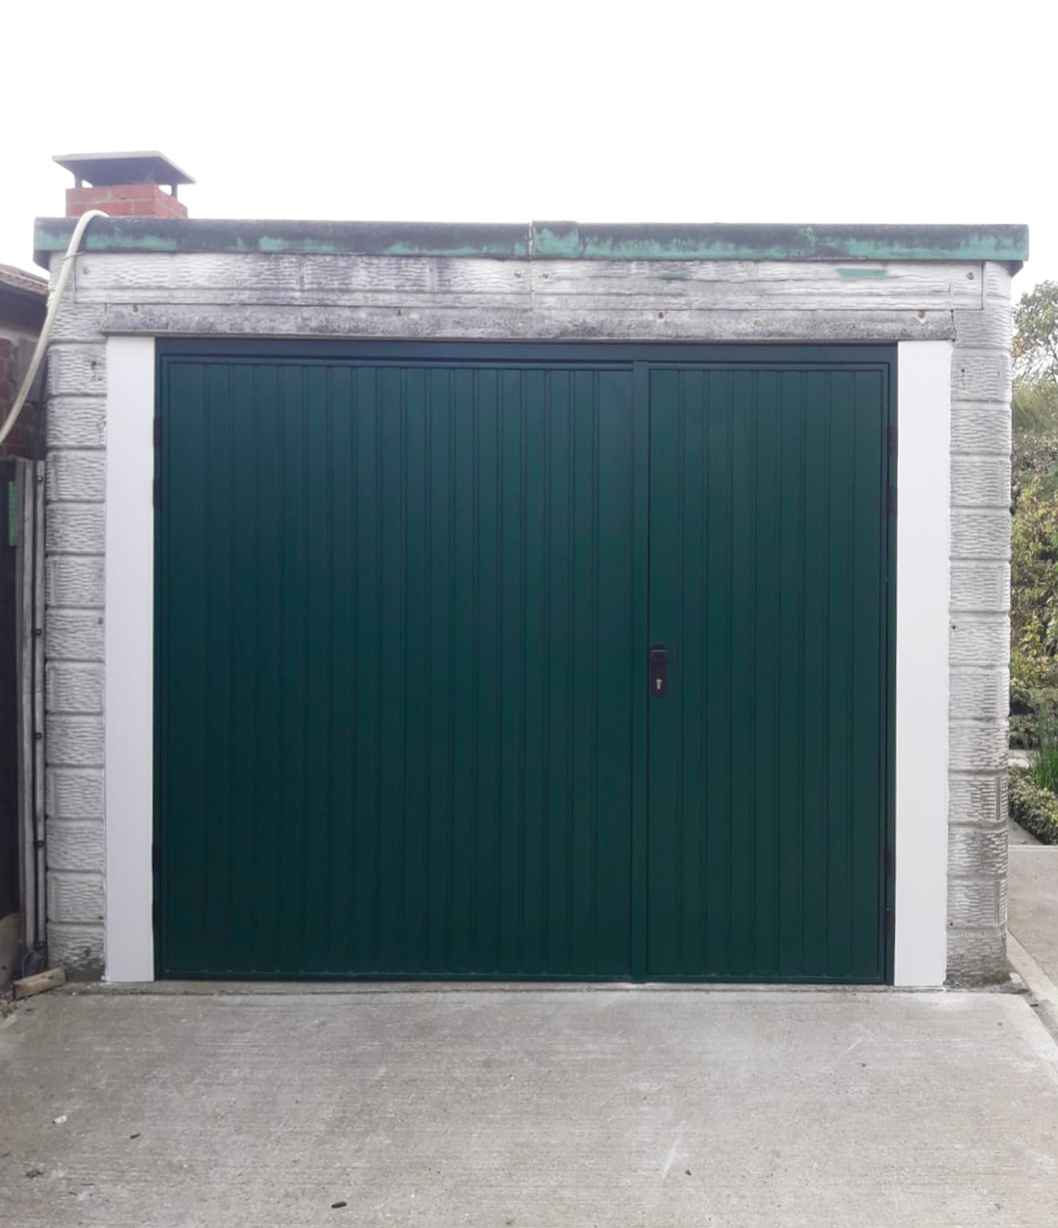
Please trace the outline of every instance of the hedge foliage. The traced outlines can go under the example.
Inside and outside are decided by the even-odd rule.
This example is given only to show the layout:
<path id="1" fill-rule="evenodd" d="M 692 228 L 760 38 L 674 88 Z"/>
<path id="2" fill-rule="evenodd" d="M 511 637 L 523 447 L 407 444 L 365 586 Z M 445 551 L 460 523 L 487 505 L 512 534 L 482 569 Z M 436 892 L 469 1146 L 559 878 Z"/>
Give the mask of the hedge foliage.
<path id="1" fill-rule="evenodd" d="M 1030 769 L 1012 766 L 1009 771 L 1009 801 L 1011 818 L 1044 844 L 1058 844 L 1058 799 L 1053 792 L 1037 785 Z"/>
<path id="2" fill-rule="evenodd" d="M 1021 300 L 1015 309 L 1012 480 L 1010 738 L 1012 746 L 1034 747 L 1038 745 L 1040 727 L 1058 722 L 1058 283 L 1043 282 Z"/>
<path id="3" fill-rule="evenodd" d="M 1011 617 L 1012 645 L 1021 659 L 1019 665 L 1021 680 L 1030 686 L 1054 684 L 1058 649 L 1058 493 L 1056 479 L 1032 475 L 1025 478 L 1019 492 L 1012 528 L 1011 587 L 1012 604 Z"/>

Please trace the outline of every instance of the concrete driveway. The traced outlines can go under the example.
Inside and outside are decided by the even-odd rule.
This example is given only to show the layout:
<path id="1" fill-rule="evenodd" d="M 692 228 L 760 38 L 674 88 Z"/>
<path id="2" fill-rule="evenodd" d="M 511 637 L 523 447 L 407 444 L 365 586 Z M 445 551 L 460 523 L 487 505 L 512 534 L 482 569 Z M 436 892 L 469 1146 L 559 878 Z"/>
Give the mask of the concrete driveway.
<path id="1" fill-rule="evenodd" d="M 1052 1227 L 1058 1220 L 1058 1049 L 1025 997 L 1011 993 L 624 989 L 404 990 L 120 994 L 64 991 L 33 1000 L 0 1026 L 0 1220 L 14 1228 L 357 1225 L 580 1227 L 594 1225 L 794 1225 Z"/>

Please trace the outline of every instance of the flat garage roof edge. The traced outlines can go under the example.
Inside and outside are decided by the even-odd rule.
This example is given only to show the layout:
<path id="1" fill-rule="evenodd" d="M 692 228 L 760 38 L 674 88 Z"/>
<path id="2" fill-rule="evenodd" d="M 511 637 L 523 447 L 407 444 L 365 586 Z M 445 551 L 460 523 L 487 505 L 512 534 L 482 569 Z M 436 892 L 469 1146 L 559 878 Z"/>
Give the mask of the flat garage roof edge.
<path id="1" fill-rule="evenodd" d="M 582 224 L 570 222 L 535 222 L 527 224 L 401 223 L 124 218 L 93 219 L 83 239 L 81 250 L 103 252 L 186 252 L 473 257 L 502 259 L 659 260 L 981 261 L 1022 262 L 1028 258 L 1028 227 L 1019 225 Z M 65 250 L 76 219 L 37 219 L 34 245 L 36 262 L 47 267 L 51 253 Z"/>

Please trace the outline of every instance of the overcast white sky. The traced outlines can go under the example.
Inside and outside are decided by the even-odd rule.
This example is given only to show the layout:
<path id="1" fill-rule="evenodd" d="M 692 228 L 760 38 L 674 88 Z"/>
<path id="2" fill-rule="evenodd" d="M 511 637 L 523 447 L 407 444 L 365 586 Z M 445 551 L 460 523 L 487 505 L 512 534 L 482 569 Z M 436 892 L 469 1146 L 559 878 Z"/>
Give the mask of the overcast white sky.
<path id="1" fill-rule="evenodd" d="M 3 11 L 4 185 L 0 206 L 0 261 L 31 267 L 33 217 L 61 215 L 69 175 L 49 161 L 54 153 L 159 149 L 198 179 L 180 193 L 194 217 L 502 221 L 1028 222 L 1032 259 L 1015 283 L 1016 293 L 1058 273 L 1058 206 L 1053 154 L 1058 7 L 1054 0 L 979 4 L 944 0 L 724 4 L 644 2 L 420 3 L 237 4 L 191 0 L 156 5 L 115 0 L 93 7 L 54 0 L 44 7 L 13 1 Z"/>

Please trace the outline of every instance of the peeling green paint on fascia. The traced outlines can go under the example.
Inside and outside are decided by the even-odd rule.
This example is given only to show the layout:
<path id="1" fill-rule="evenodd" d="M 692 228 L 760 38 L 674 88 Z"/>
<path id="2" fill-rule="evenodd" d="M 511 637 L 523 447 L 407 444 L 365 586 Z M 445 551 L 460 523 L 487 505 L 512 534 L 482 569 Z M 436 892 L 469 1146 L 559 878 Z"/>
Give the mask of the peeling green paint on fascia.
<path id="1" fill-rule="evenodd" d="M 386 248 L 384 254 L 394 256 L 427 256 L 467 258 L 472 257 L 488 257 L 504 259 L 517 258 L 529 258 L 528 244 L 523 248 L 513 249 L 485 244 L 477 247 L 465 247 L 451 248 L 443 247 L 427 248 L 405 244 L 395 243 Z"/>
<path id="2" fill-rule="evenodd" d="M 135 251 L 168 252 L 206 250 L 238 253 L 340 255 L 350 254 L 349 248 L 341 244 L 309 239 L 290 240 L 263 235 L 251 244 L 236 236 L 224 247 L 197 248 L 176 238 L 151 232 L 136 234 L 112 233 L 105 235 L 88 231 L 82 239 L 81 251 Z M 528 256 L 528 246 L 519 251 L 500 246 L 457 247 L 427 246 L 394 243 L 383 248 L 379 254 L 392 256 L 481 257 L 507 258 Z M 34 250 L 39 253 L 64 251 L 69 240 L 69 233 L 37 228 L 34 237 Z"/>
<path id="3" fill-rule="evenodd" d="M 164 252 L 181 250 L 181 245 L 176 239 L 151 233 L 110 235 L 92 234 L 89 229 L 82 237 L 81 250 L 86 252 L 127 251 Z M 65 231 L 52 232 L 39 226 L 34 233 L 34 249 L 36 253 L 65 251 L 69 241 L 69 233 Z"/>
<path id="4" fill-rule="evenodd" d="M 504 247 L 485 244 L 475 247 L 449 247 L 416 245 L 398 242 L 385 246 L 377 254 L 389 256 L 426 257 L 489 257 L 498 258 L 527 257 L 529 248 L 519 251 Z M 339 244 L 309 239 L 290 240 L 262 235 L 254 247 L 244 247 L 243 250 L 272 254 L 277 253 L 327 255 L 337 255 L 350 254 L 348 249 Z"/>
<path id="5" fill-rule="evenodd" d="M 120 251 L 246 253 L 272 254 L 471 257 L 527 259 L 529 252 L 529 227 L 492 227 L 430 226 L 423 229 L 433 232 L 416 241 L 401 237 L 402 224 L 387 226 L 348 224 L 284 223 L 280 226 L 270 223 L 164 219 L 160 224 L 147 219 L 114 219 L 90 226 L 82 240 L 83 252 Z M 45 265 L 51 253 L 65 250 L 75 223 L 73 219 L 38 219 L 33 240 L 36 260 Z M 494 241 L 488 231 L 504 231 Z"/>
<path id="6" fill-rule="evenodd" d="M 688 236 L 661 233 L 655 236 L 606 235 L 607 226 L 583 231 L 571 225 L 556 231 L 534 223 L 532 250 L 535 259 L 621 260 L 734 260 L 997 261 L 1021 262 L 1028 258 L 1027 230 L 1018 226 L 976 229 L 972 227 L 893 227 L 873 228 L 881 233 L 856 236 L 854 227 L 702 227 Z M 738 238 L 724 236 L 727 229 L 738 233 Z M 647 228 L 631 227 L 618 229 L 638 230 Z M 782 238 L 770 237 L 780 231 Z"/>
<path id="7" fill-rule="evenodd" d="M 530 226 L 490 226 L 430 224 L 320 223 L 197 220 L 107 219 L 88 228 L 82 244 L 85 251 L 281 253 L 319 255 L 361 255 L 456 258 L 658 261 L 754 260 L 851 262 L 918 261 L 995 261 L 1019 263 L 1028 257 L 1028 233 L 1023 226 L 822 226 L 714 225 L 672 226 L 580 225 L 576 223 L 534 223 Z M 35 251 L 38 262 L 46 265 L 52 252 L 64 251 L 74 224 L 74 219 L 41 219 L 36 226 Z M 885 277 L 885 269 L 839 269 L 840 277 Z"/>

